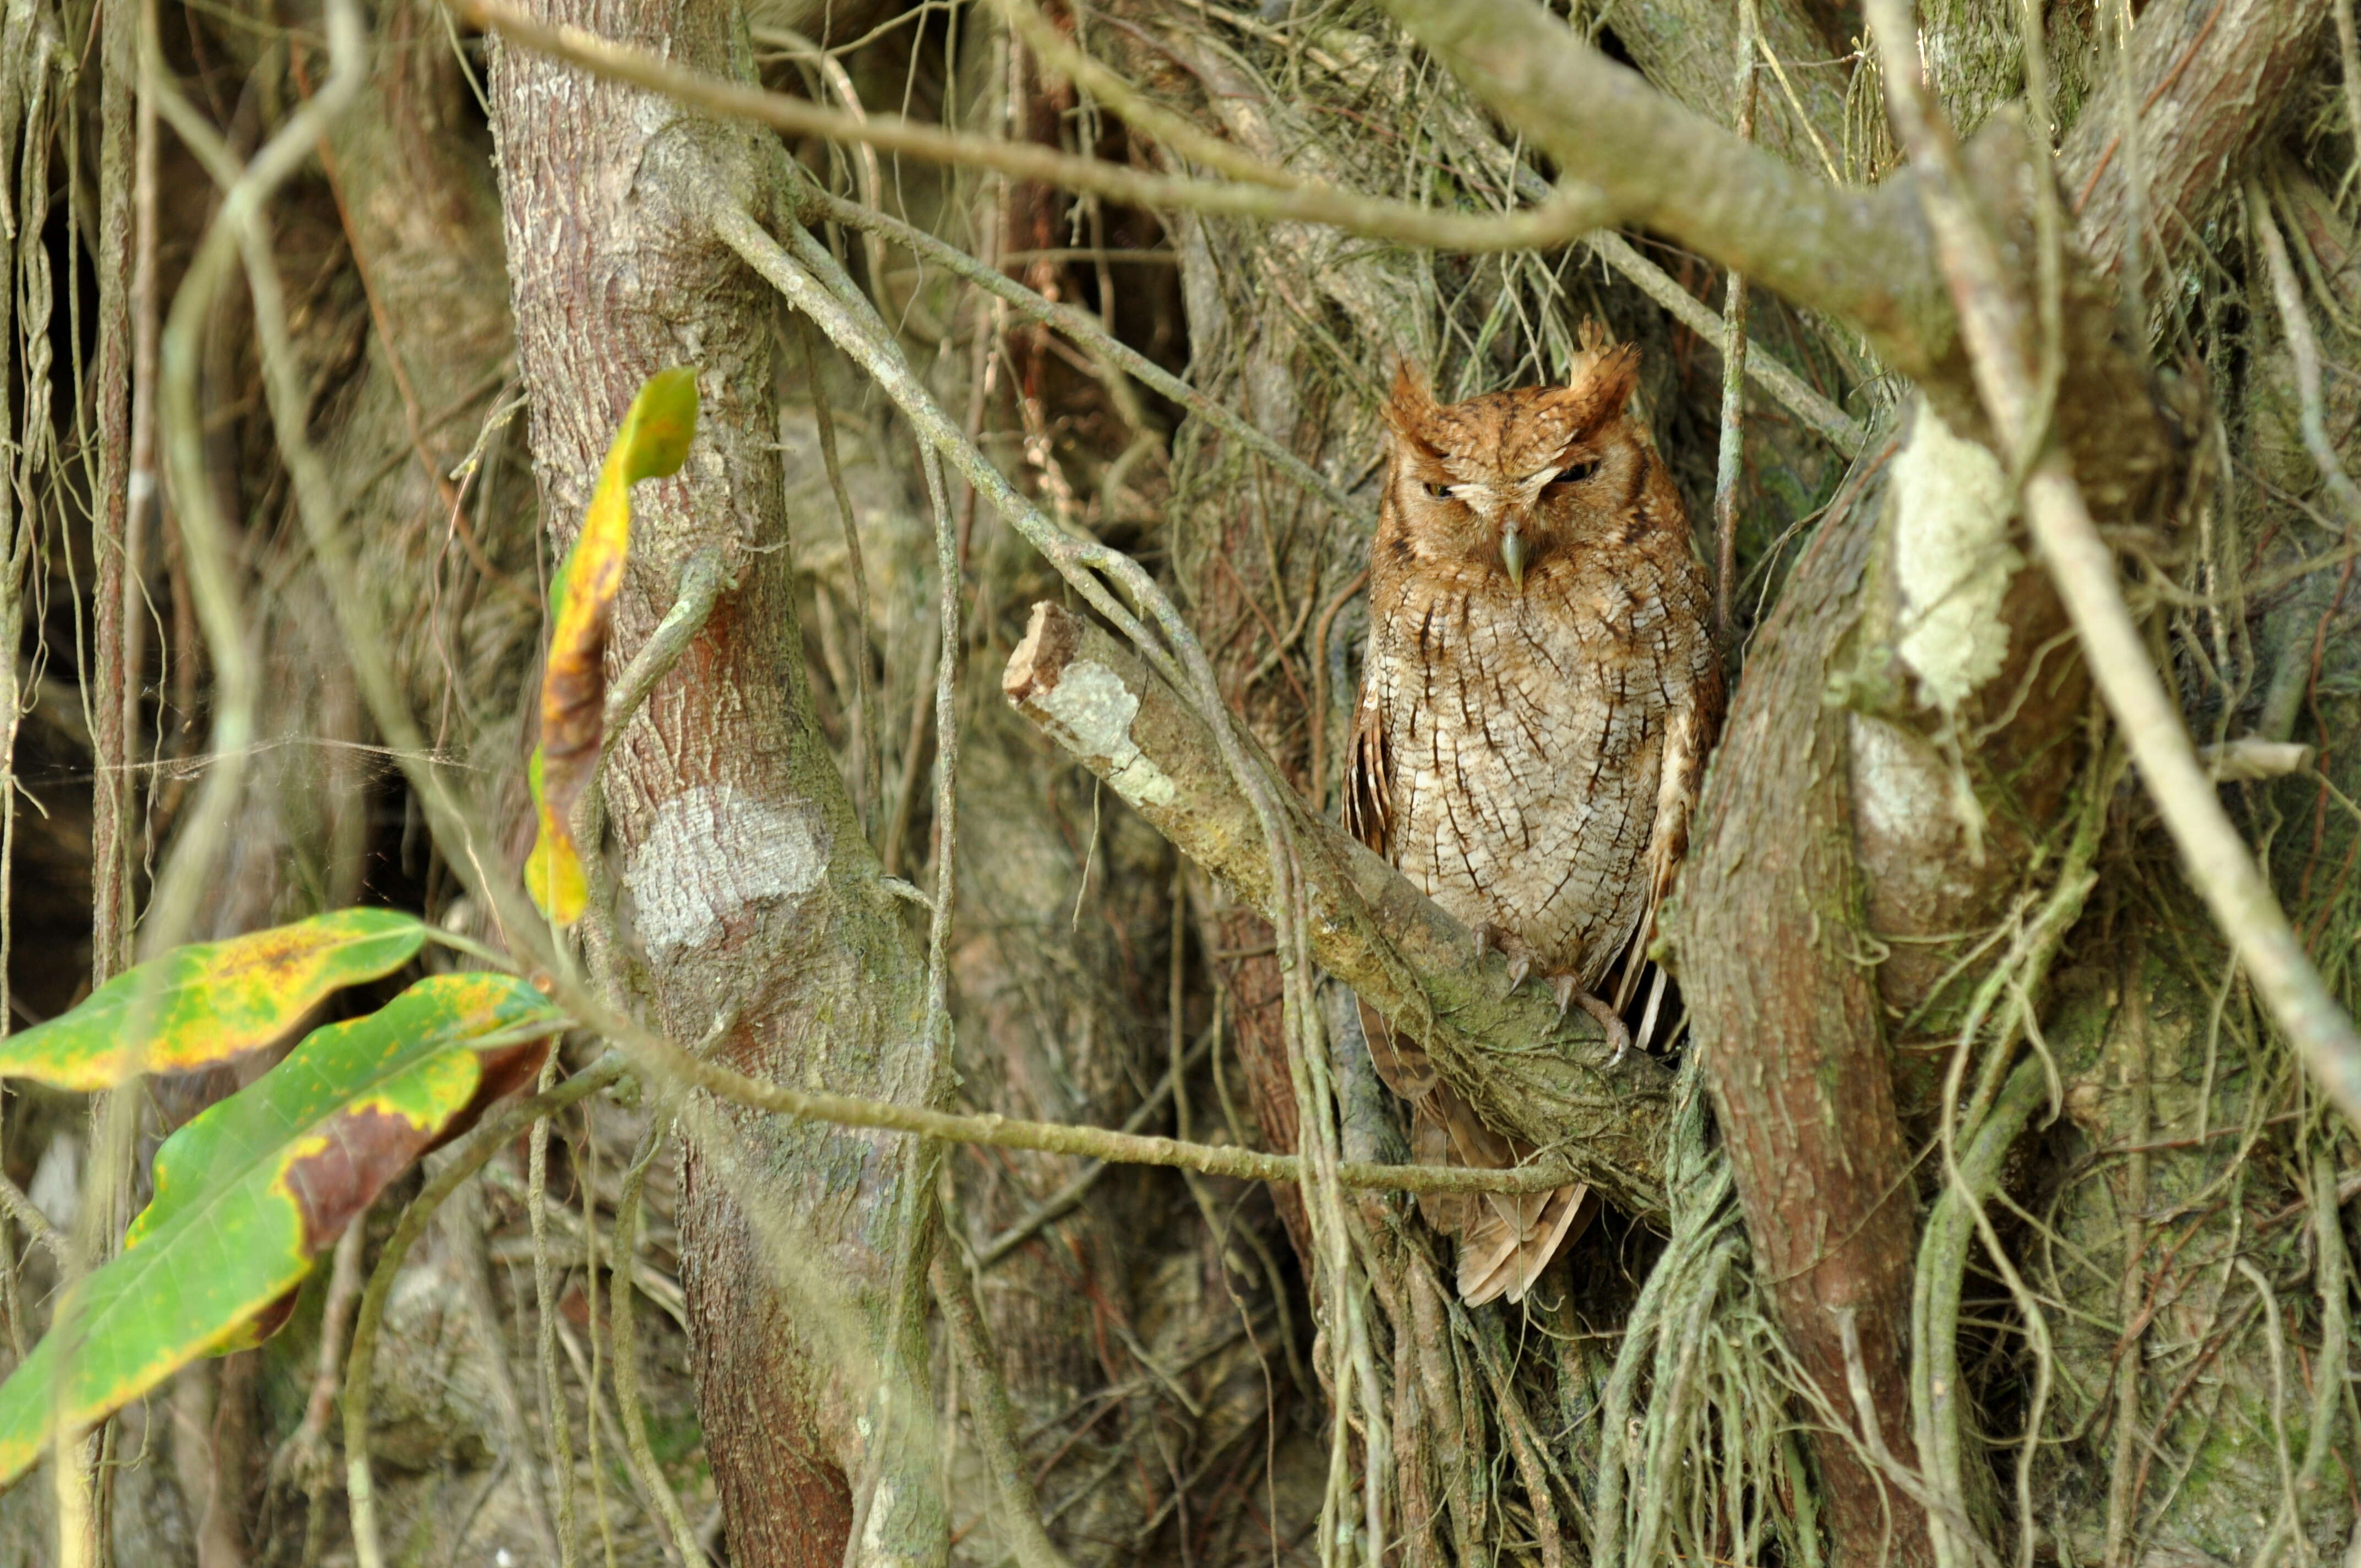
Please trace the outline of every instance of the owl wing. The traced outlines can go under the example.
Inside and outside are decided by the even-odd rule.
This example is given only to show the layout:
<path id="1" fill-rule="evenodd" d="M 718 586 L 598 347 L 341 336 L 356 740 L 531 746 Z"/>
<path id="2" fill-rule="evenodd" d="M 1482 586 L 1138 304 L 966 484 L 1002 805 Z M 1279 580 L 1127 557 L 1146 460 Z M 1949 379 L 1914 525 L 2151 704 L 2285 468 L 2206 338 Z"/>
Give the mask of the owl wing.
<path id="1" fill-rule="evenodd" d="M 1373 671 L 1366 670 L 1344 782 L 1344 809 L 1347 829 L 1371 850 L 1390 861 L 1389 841 L 1391 804 L 1390 770 L 1384 719 Z"/>
<path id="2" fill-rule="evenodd" d="M 1634 931 L 1613 1005 L 1620 1012 L 1630 1004 L 1645 965 L 1645 955 L 1655 936 L 1660 912 L 1688 848 L 1690 826 L 1700 794 L 1707 759 L 1719 734 L 1723 707 L 1721 674 L 1708 656 L 1694 673 L 1684 699 L 1671 708 L 1661 758 L 1656 808 L 1642 866 L 1648 880 L 1647 901 Z M 1646 1047 L 1655 1021 L 1656 999 L 1653 999 L 1636 1044 Z"/>
<path id="3" fill-rule="evenodd" d="M 1347 828 L 1367 848 L 1390 862 L 1390 762 L 1375 673 L 1377 652 L 1373 639 L 1346 765 L 1343 801 Z M 1437 1078 L 1424 1048 L 1364 1003 L 1361 1012 L 1372 1060 L 1387 1087 L 1397 1095 L 1419 1103 L 1436 1088 Z"/>

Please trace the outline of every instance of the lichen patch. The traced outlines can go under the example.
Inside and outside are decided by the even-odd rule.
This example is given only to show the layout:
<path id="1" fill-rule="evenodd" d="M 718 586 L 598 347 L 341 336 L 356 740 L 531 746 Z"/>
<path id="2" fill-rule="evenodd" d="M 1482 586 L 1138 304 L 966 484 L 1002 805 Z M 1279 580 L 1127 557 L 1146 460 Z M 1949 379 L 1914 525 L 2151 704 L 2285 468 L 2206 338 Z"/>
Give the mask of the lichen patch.
<path id="1" fill-rule="evenodd" d="M 631 850 L 627 868 L 639 931 L 652 956 L 663 957 L 719 939 L 730 917 L 752 905 L 798 897 L 818 885 L 829 863 L 824 839 L 806 812 L 764 803 L 730 784 L 712 784 L 693 788 L 662 805 L 642 840 Z"/>
<path id="2" fill-rule="evenodd" d="M 1916 409 L 1911 436 L 1894 464 L 1896 530 L 1894 560 L 1902 605 L 1897 649 L 1917 677 L 1926 701 L 1950 712 L 2001 671 L 2009 648 L 2009 630 L 2000 613 L 2010 577 L 2024 563 L 2006 537 L 2012 502 L 2007 477 L 1997 459 L 1986 448 L 1955 435 L 1922 398 Z"/>
<path id="3" fill-rule="evenodd" d="M 1083 757 L 1107 759 L 1106 782 L 1134 806 L 1165 806 L 1177 798 L 1177 786 L 1141 750 L 1129 732 L 1140 703 L 1115 671 L 1093 662 L 1078 660 L 1067 667 L 1055 685 L 1034 696 L 1033 703 L 1049 721 L 1060 743 Z"/>

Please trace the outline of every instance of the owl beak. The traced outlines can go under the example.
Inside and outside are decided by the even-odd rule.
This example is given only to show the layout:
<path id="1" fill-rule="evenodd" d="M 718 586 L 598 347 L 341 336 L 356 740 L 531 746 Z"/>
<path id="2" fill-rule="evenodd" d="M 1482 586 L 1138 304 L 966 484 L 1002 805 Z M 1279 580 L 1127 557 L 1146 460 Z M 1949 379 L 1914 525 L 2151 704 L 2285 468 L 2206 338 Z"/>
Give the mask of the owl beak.
<path id="1" fill-rule="evenodd" d="M 1501 560 L 1515 589 L 1521 593 L 1529 550 L 1527 543 L 1521 533 L 1517 523 L 1512 520 L 1503 525 L 1500 540 Z"/>

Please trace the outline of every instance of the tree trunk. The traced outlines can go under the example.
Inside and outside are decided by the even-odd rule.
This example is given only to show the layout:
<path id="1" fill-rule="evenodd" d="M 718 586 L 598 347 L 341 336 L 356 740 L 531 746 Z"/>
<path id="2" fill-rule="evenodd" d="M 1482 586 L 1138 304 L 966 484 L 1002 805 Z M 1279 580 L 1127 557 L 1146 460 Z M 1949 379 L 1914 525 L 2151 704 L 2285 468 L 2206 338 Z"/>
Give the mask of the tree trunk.
<path id="1" fill-rule="evenodd" d="M 618 670 L 669 607 L 674 575 L 698 550 L 720 549 L 735 579 L 691 649 L 618 743 L 604 781 L 627 919 L 643 960 L 624 980 L 674 1037 L 696 1042 L 723 1025 L 719 1058 L 756 1076 L 924 1104 L 941 1097 L 947 1065 L 923 1034 L 924 970 L 812 717 L 793 598 L 772 355 L 777 303 L 709 231 L 697 182 L 764 212 L 779 169 L 758 137 L 527 53 L 500 49 L 491 81 L 522 368 L 533 403 L 533 448 L 555 555 L 572 539 L 616 422 L 643 378 L 675 362 L 696 366 L 702 404 L 697 444 L 678 478 L 643 487 L 607 660 Z M 857 1531 L 861 1562 L 939 1562 L 947 1529 L 925 1442 L 924 1262 L 933 1235 L 933 1154 L 913 1141 L 696 1104 L 680 1219 L 699 1403 L 734 1563 L 757 1567 L 842 1563 Z M 735 6 L 586 0 L 544 13 L 719 76 L 748 76 L 752 60 Z"/>

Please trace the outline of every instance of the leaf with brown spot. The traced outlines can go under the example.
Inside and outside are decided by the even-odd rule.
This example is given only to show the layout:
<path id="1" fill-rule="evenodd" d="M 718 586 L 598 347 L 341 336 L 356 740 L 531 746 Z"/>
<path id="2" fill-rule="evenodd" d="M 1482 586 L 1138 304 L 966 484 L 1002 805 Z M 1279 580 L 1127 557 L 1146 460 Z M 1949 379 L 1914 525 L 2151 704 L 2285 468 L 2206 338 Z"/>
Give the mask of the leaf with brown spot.
<path id="1" fill-rule="evenodd" d="M 276 1041 L 297 1025 L 307 1012 L 335 990 L 390 974 L 411 961 L 429 932 L 413 916 L 391 910 L 350 908 L 222 941 L 180 947 L 115 977 L 68 1013 L 0 1041 L 0 1076 L 32 1078 L 60 1088 L 86 1092 L 110 1088 L 139 1072 L 181 1073 L 217 1065 Z"/>
<path id="2" fill-rule="evenodd" d="M 252 1343 L 285 1319 L 280 1305 L 353 1218 L 427 1149 L 464 1128 L 492 1093 L 511 1091 L 531 1077 L 566 1020 L 522 979 L 478 972 L 429 977 L 370 1016 L 314 1030 L 272 1071 L 181 1127 L 156 1154 L 154 1200 L 131 1225 L 121 1255 L 83 1278 L 59 1307 L 51 1330 L 0 1387 L 0 1484 L 13 1478 L 40 1456 L 58 1417 L 82 1429 L 155 1387 L 191 1360 Z M 72 1346 L 61 1356 L 60 1324 Z"/>
<path id="3" fill-rule="evenodd" d="M 538 834 L 527 872 L 527 886 L 545 914 L 561 926 L 572 925 L 583 913 L 585 881 L 570 823 L 572 809 L 591 783 L 602 747 L 606 684 L 604 659 L 613 604 L 630 549 L 631 486 L 643 478 L 669 477 L 681 467 L 694 435 L 697 408 L 696 372 L 677 366 L 653 375 L 641 387 L 610 447 L 579 532 L 553 588 L 551 636 L 540 700 Z"/>

